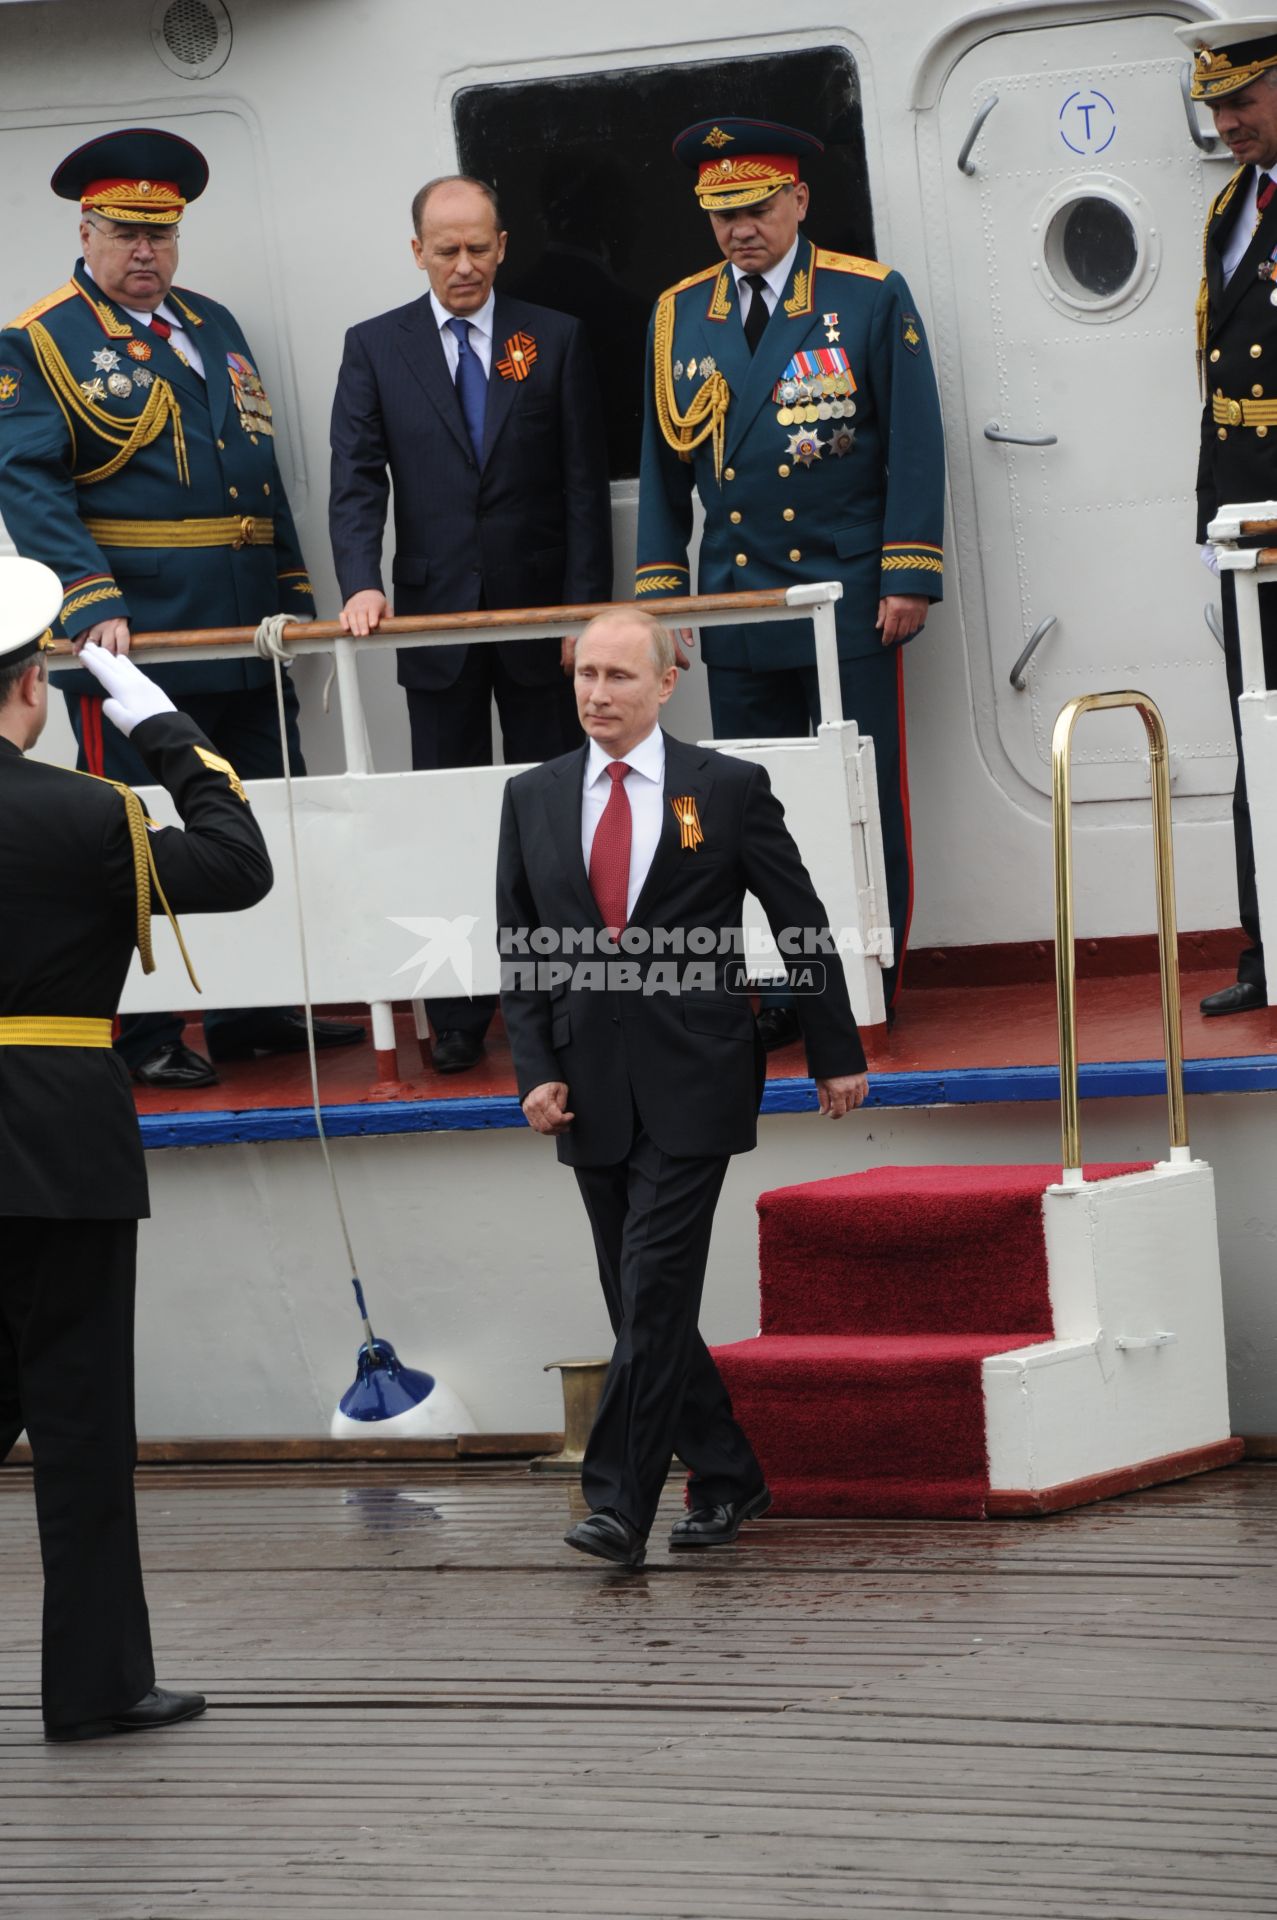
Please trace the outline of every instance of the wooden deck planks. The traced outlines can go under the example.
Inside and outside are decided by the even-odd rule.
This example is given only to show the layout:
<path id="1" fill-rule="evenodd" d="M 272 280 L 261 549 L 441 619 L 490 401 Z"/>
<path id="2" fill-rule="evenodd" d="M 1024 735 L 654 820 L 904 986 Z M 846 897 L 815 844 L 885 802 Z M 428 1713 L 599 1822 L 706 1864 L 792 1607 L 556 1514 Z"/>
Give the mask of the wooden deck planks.
<path id="1" fill-rule="evenodd" d="M 49 1749 L 38 1739 L 35 1540 L 26 1473 L 0 1471 L 0 1597 L 9 1629 L 0 1659 L 0 1913 L 15 1920 L 258 1920 L 265 1915 L 379 1914 L 780 1920 L 787 1915 L 964 1914 L 1060 1920 L 1277 1915 L 1277 1663 L 1273 1662 L 1277 1474 L 1252 1466 L 1049 1520 L 993 1524 L 763 1523 L 738 1550 L 693 1560 L 654 1551 L 650 1570 L 630 1579 L 575 1559 L 558 1542 L 574 1493 L 514 1467 L 150 1468 L 139 1477 L 145 1560 L 163 1679 L 204 1686 L 217 1703 L 203 1722 L 148 1739 Z"/>

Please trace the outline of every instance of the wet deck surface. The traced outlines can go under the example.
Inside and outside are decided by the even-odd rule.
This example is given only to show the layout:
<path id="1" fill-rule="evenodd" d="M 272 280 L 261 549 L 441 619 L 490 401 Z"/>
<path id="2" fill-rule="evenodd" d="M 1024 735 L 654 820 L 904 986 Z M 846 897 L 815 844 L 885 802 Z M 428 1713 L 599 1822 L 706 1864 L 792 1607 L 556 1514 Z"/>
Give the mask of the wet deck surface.
<path id="1" fill-rule="evenodd" d="M 685 1916 L 699 1920 L 942 1914 L 1109 1920 L 1277 1914 L 1277 1660 L 1277 1467 L 1248 1466 L 1045 1521 L 986 1524 L 761 1522 L 735 1550 L 679 1558 L 658 1547 L 642 1575 L 611 1574 L 560 1546 L 570 1487 L 513 1467 L 147 1470 L 140 1477 L 145 1562 L 162 1680 L 206 1689 L 216 1705 L 202 1721 L 154 1736 L 59 1749 L 39 1740 L 36 1542 L 27 1473 L 0 1471 L 0 1912 L 17 1920 L 263 1920 L 264 1915 Z M 660 1533 L 680 1507 L 672 1484 Z"/>

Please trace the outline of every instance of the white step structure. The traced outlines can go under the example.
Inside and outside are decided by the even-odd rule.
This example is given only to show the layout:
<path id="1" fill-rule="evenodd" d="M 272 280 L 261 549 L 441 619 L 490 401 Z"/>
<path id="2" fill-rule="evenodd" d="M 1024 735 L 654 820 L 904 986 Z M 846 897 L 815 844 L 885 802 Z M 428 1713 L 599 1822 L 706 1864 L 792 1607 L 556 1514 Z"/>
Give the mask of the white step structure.
<path id="1" fill-rule="evenodd" d="M 497 992 L 500 974 L 493 894 L 503 785 L 517 767 L 378 773 L 371 766 L 355 661 L 356 650 L 401 644 L 480 644 L 580 631 L 594 609 L 560 609 L 449 626 L 445 620 L 396 620 L 385 634 L 357 641 L 326 624 L 290 629 L 288 651 L 333 655 L 347 760 L 346 772 L 291 782 L 312 999 L 319 1004 L 365 1003 L 372 1009 L 375 1045 L 393 1078 L 392 1000 Z M 706 743 L 765 765 L 829 916 L 858 1022 L 869 1029 L 886 1021 L 881 974 L 892 958 L 872 740 L 842 714 L 834 621 L 841 585 L 832 583 L 733 597 L 729 608 L 702 599 L 668 615 L 700 625 L 792 621 L 814 622 L 823 719 L 815 738 Z M 293 1004 L 303 998 L 287 785 L 282 779 L 245 783 L 275 864 L 276 886 L 262 903 L 242 915 L 186 915 L 183 925 L 207 1007 Z M 126 1013 L 189 1005 L 190 988 L 171 932 L 157 925 L 155 973 L 144 975 L 136 958 L 121 1003 Z M 756 973 L 776 958 L 759 909 L 750 901 L 744 930 Z M 149 645 L 143 635 L 133 649 L 140 665 L 192 659 L 192 646 Z M 140 789 L 152 817 L 170 823 L 176 812 L 162 789 Z M 253 650 L 242 640 L 199 646 L 200 657 L 233 657 Z"/>
<path id="2" fill-rule="evenodd" d="M 1054 1338 L 986 1358 L 982 1363 L 991 1514 L 1041 1512 L 1238 1459 L 1243 1442 L 1231 1438 L 1214 1176 L 1208 1164 L 1192 1158 L 1185 1117 L 1167 740 L 1162 716 L 1150 698 L 1132 691 L 1072 699 L 1059 714 L 1053 737 L 1053 813 L 1056 865 L 1056 962 L 1061 1074 L 1062 1179 L 1043 1194 L 1043 1213 Z M 1145 724 L 1149 748 L 1170 1137 L 1169 1158 L 1152 1169 L 1084 1183 L 1078 1109 L 1070 765 L 1072 728 L 1083 712 L 1134 707 Z"/>
<path id="3" fill-rule="evenodd" d="M 1236 599 L 1242 690 L 1238 703 L 1243 756 L 1254 847 L 1260 923 L 1277 937 L 1277 689 L 1267 689 L 1259 613 L 1259 589 L 1277 585 L 1277 499 L 1223 506 L 1207 530 L 1222 572 L 1232 576 Z M 1277 1007 L 1277 968 L 1267 982 L 1268 1005 Z"/>

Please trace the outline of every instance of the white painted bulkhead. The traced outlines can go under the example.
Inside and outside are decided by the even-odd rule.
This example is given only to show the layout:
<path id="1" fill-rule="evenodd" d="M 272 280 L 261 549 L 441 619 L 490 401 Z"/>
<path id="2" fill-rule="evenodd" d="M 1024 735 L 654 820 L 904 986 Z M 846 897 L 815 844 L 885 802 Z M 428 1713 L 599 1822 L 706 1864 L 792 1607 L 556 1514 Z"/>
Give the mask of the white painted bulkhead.
<path id="1" fill-rule="evenodd" d="M 1039 766 L 1052 712 L 1069 693 L 1128 680 L 1134 671 L 1169 716 L 1180 776 L 1177 812 L 1181 924 L 1192 929 L 1234 921 L 1226 793 L 1231 781 L 1219 656 L 1201 618 L 1213 585 L 1193 560 L 1191 490 L 1196 458 L 1192 314 L 1202 207 L 1221 170 L 1191 146 L 1178 93 L 1174 22 L 1198 11 L 1187 4 L 1138 13 L 1126 4 L 1007 6 L 976 14 L 933 0 L 904 0 L 885 17 L 862 0 L 829 13 L 802 0 L 783 19 L 751 0 L 732 10 L 731 42 L 696 37 L 686 8 L 658 0 L 641 11 L 548 4 L 531 12 L 489 0 L 450 13 L 442 36 L 414 0 L 233 0 L 231 56 L 205 79 L 177 79 L 152 49 L 153 0 L 29 0 L 7 7 L 0 81 L 0 155 L 9 209 L 0 306 L 14 313 L 65 277 L 75 249 L 74 213 L 47 192 L 56 159 L 99 127 L 131 121 L 172 126 L 210 153 L 213 185 L 187 218 L 180 279 L 230 304 L 253 340 L 283 425 L 279 452 L 324 613 L 338 605 L 326 540 L 327 422 L 345 327 L 423 290 L 408 252 L 408 200 L 423 178 L 456 165 L 452 101 L 467 86 L 841 44 L 858 65 L 878 253 L 905 272 L 930 328 L 945 407 L 951 493 L 944 603 L 906 657 L 909 753 L 917 873 L 914 944 L 966 944 L 1050 936 L 1048 811 Z M 1098 169 L 1144 200 L 1161 263 L 1143 300 L 1102 323 L 1063 317 L 1039 293 L 1037 209 Z M 1120 934 L 1152 926 L 1143 807 L 1122 797 L 1078 805 L 1084 934 Z M 378 767 L 407 765 L 407 728 L 390 658 L 361 662 Z M 1140 793 L 1139 736 L 1118 719 L 1089 744 L 1078 792 Z M 1115 135 L 1101 155 L 1080 154 L 1061 136 L 1060 109 L 1097 89 L 1112 102 Z M 313 771 L 339 765 L 336 721 L 320 714 L 316 670 L 303 666 L 304 733 Z M 615 486 L 618 592 L 630 590 L 636 485 Z M 703 683 L 693 672 L 677 693 L 670 724 L 689 737 L 709 733 Z M 1058 618 L 1019 696 L 1004 685 L 1009 665 L 1043 614 Z M 987 443 L 979 428 L 994 416 L 1008 427 L 1059 432 L 1058 446 L 1038 452 Z M 1000 102 L 976 141 L 971 177 L 955 161 L 974 104 L 1001 86 Z M 47 750 L 67 752 L 61 727 Z M 615 129 L 622 154 L 634 129 Z"/>

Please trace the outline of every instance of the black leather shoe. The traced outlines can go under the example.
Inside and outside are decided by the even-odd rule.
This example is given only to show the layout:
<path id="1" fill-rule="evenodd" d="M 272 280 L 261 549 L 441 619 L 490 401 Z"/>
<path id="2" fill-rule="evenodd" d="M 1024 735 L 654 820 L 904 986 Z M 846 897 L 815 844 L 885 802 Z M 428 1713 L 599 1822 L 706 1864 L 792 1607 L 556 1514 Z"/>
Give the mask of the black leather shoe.
<path id="1" fill-rule="evenodd" d="M 695 1508 L 673 1525 L 668 1546 L 672 1549 L 706 1548 L 730 1544 L 735 1541 L 743 1524 L 766 1513 L 772 1502 L 770 1491 L 764 1486 L 754 1495 L 740 1501 Z"/>
<path id="2" fill-rule="evenodd" d="M 207 1703 L 203 1695 L 172 1692 L 156 1686 L 131 1708 L 119 1714 L 99 1719 L 59 1725 L 45 1724 L 45 1739 L 52 1742 L 83 1741 L 111 1737 L 118 1734 L 148 1731 L 168 1726 L 196 1717 L 205 1711 Z"/>
<path id="3" fill-rule="evenodd" d="M 604 1509 L 593 1513 L 570 1528 L 564 1536 L 565 1543 L 585 1553 L 619 1565 L 637 1568 L 642 1565 L 646 1554 L 646 1537 L 621 1516 L 610 1510 Z"/>
<path id="4" fill-rule="evenodd" d="M 758 1026 L 766 1051 L 771 1052 L 791 1044 L 801 1038 L 802 1030 L 796 1013 L 790 1007 L 764 1006 L 757 1015 Z"/>
<path id="5" fill-rule="evenodd" d="M 210 1062 L 183 1043 L 179 1041 L 162 1046 L 131 1070 L 133 1079 L 143 1086 L 169 1090 L 184 1090 L 218 1084 L 219 1077 Z"/>
<path id="6" fill-rule="evenodd" d="M 209 1052 L 215 1060 L 250 1058 L 259 1055 L 303 1053 L 307 1051 L 306 1017 L 298 1011 L 285 1010 L 254 1021 L 243 1037 L 237 1037 L 234 1027 L 226 1037 L 219 1036 L 216 1029 L 208 1038 Z M 314 1017 L 313 1022 L 316 1050 L 359 1044 L 366 1037 L 366 1028 L 362 1023 Z"/>
<path id="7" fill-rule="evenodd" d="M 1200 1001 L 1200 1012 L 1206 1016 L 1219 1016 L 1261 1009 L 1267 1006 L 1266 987 L 1257 983 L 1240 981 L 1206 996 Z"/>
<path id="8" fill-rule="evenodd" d="M 484 1056 L 483 1038 L 462 1030 L 444 1030 L 436 1035 L 431 1046 L 432 1063 L 436 1071 L 443 1073 L 459 1072 L 473 1067 Z"/>

